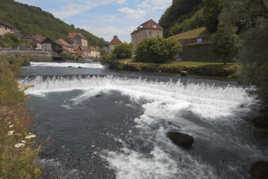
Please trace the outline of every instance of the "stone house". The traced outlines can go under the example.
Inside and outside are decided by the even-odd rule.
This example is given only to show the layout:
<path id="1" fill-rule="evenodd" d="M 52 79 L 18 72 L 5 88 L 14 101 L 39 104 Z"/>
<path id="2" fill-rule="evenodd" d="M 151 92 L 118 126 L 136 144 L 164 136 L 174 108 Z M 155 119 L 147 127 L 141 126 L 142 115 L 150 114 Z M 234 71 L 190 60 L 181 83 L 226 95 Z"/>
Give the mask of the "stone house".
<path id="1" fill-rule="evenodd" d="M 87 48 L 88 46 L 88 41 L 86 37 L 80 33 L 69 33 L 69 36 L 68 36 L 72 44 L 75 48 L 79 47 L 83 48 Z"/>
<path id="2" fill-rule="evenodd" d="M 46 38 L 44 36 L 37 34 L 35 35 L 33 35 L 33 39 L 35 40 L 35 49 L 38 50 L 42 50 L 42 43 Z"/>
<path id="3" fill-rule="evenodd" d="M 73 46 L 64 40 L 62 39 L 60 39 L 55 42 L 59 45 L 60 45 L 63 50 L 71 54 L 75 54 L 75 50 L 74 50 Z"/>
<path id="4" fill-rule="evenodd" d="M 138 43 L 147 38 L 162 38 L 163 36 L 163 28 L 157 23 L 151 19 L 150 20 L 142 24 L 135 29 L 131 34 L 131 40 L 133 44 L 134 48 L 136 48 L 138 44 Z"/>
<path id="5" fill-rule="evenodd" d="M 122 43 L 120 39 L 119 40 L 118 36 L 115 35 L 111 41 L 109 45 L 109 53 L 111 53 L 115 47 L 116 46 Z"/>
<path id="6" fill-rule="evenodd" d="M 62 48 L 61 46 L 54 41 L 49 38 L 44 39 L 41 43 L 42 47 L 42 50 L 47 51 L 59 53 L 61 53 L 63 49 Z"/>
<path id="7" fill-rule="evenodd" d="M 87 49 L 83 49 L 82 53 L 82 57 L 87 58 L 100 58 L 101 54 L 100 56 L 100 51 L 97 47 L 91 46 L 90 45 Z"/>

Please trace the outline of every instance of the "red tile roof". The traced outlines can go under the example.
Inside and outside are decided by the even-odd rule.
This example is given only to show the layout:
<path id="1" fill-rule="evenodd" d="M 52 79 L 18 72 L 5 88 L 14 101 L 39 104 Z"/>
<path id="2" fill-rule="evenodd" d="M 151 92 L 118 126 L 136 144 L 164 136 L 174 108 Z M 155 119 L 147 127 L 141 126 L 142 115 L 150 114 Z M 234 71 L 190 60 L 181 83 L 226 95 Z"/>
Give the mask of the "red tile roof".
<path id="1" fill-rule="evenodd" d="M 59 45 L 71 48 L 72 47 L 69 43 L 62 39 L 60 39 L 55 42 L 59 44 Z"/>
<path id="2" fill-rule="evenodd" d="M 144 23 L 139 26 L 138 27 L 136 30 L 131 33 L 132 34 L 133 34 L 142 30 L 148 29 L 159 30 L 163 30 L 163 28 L 157 23 L 152 19 L 150 19 L 150 20 Z"/>
<path id="3" fill-rule="evenodd" d="M 122 43 L 118 37 L 116 36 L 114 36 L 114 37 L 110 43 L 110 44 L 114 45 L 118 45 L 118 44 Z"/>
<path id="4" fill-rule="evenodd" d="M 87 40 L 87 38 L 83 35 L 80 33 L 69 33 L 68 37 L 71 39 L 75 38 L 76 36 L 80 36 L 81 38 Z"/>
<path id="5" fill-rule="evenodd" d="M 41 35 L 37 34 L 38 35 L 33 35 L 33 37 L 36 41 L 40 43 L 46 39 L 47 38 Z"/>

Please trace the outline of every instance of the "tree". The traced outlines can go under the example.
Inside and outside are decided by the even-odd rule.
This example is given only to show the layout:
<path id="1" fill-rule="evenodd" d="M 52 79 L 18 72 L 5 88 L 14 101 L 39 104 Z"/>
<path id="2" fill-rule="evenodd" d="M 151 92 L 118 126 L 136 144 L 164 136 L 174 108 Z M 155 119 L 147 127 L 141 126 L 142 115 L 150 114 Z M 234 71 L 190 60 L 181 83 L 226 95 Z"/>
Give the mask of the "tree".
<path id="1" fill-rule="evenodd" d="M 159 63 L 163 63 L 175 60 L 178 54 L 182 49 L 182 48 L 181 44 L 177 41 L 172 39 L 151 38 L 150 39 L 146 39 L 138 44 L 138 46 L 136 50 L 136 61 L 146 62 Z"/>
<path id="2" fill-rule="evenodd" d="M 239 47 L 238 48 L 239 43 L 239 39 L 237 35 L 233 33 L 232 34 L 232 30 L 225 30 L 228 28 L 223 26 L 225 25 L 219 25 L 218 30 L 213 36 L 213 48 L 214 52 L 218 58 L 224 62 L 225 65 L 228 61 L 230 61 L 237 55 Z"/>
<path id="3" fill-rule="evenodd" d="M 112 54 L 116 59 L 124 59 L 131 58 L 132 54 L 132 45 L 127 43 L 122 43 L 118 45 L 113 49 Z"/>
<path id="4" fill-rule="evenodd" d="M 244 21 L 244 24 L 247 24 L 248 27 L 244 33 L 244 42 L 240 51 L 239 56 L 239 60 L 242 65 L 241 76 L 244 82 L 247 84 L 255 85 L 257 90 L 257 94 L 263 103 L 262 107 L 265 114 L 264 115 L 268 116 L 268 57 L 267 44 L 268 46 L 268 0 L 225 0 L 224 16 L 228 18 L 221 20 L 223 24 L 224 23 L 232 21 L 232 22 L 237 21 L 237 18 Z M 266 120 L 266 125 L 268 125 L 268 121 Z M 227 22 L 226 19 L 230 19 Z"/>
<path id="5" fill-rule="evenodd" d="M 204 12 L 203 10 L 204 15 L 204 19 L 207 30 L 211 33 L 213 33 L 217 31 L 218 24 L 219 22 L 218 18 L 223 6 L 223 0 L 203 0 L 204 2 Z"/>

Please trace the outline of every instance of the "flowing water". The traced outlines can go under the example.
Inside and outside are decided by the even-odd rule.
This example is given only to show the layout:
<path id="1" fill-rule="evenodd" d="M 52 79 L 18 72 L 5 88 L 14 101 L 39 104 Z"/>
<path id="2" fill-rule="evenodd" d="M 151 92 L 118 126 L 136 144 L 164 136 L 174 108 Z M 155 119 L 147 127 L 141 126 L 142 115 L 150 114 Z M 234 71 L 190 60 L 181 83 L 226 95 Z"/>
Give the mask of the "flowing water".
<path id="1" fill-rule="evenodd" d="M 30 96 L 29 105 L 34 117 L 33 131 L 39 136 L 42 143 L 41 163 L 45 166 L 44 178 L 89 179 L 215 179 L 237 179 L 250 178 L 248 172 L 251 164 L 257 160 L 267 159 L 267 151 L 268 143 L 262 140 L 247 121 L 248 116 L 252 113 L 257 101 L 253 96 L 248 96 L 245 88 L 234 84 L 210 80 L 203 80 L 191 78 L 179 78 L 178 76 L 119 73 L 110 72 L 99 64 L 94 63 L 80 64 L 32 63 L 32 65 L 23 69 L 26 77 L 20 82 L 25 85 L 34 84 L 33 88 L 28 89 L 26 93 Z M 192 150 L 185 150 L 174 145 L 166 136 L 167 131 L 179 131 L 193 136 L 195 141 Z"/>

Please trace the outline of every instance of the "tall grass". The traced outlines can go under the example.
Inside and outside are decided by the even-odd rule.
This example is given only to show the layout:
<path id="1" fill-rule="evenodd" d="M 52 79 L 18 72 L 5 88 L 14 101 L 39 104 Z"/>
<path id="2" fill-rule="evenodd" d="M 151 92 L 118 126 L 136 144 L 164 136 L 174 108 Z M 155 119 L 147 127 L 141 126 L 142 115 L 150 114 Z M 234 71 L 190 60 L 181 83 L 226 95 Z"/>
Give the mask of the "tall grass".
<path id="1" fill-rule="evenodd" d="M 28 111 L 26 102 L 27 100 L 22 90 L 20 90 L 19 85 L 15 78 L 18 73 L 18 68 L 15 64 L 11 64 L 6 60 L 0 57 L 0 179 L 33 179 L 41 177 L 41 170 L 37 163 L 38 159 L 38 155 L 39 149 L 35 144 L 33 140 L 25 139 L 28 134 L 29 125 L 31 124 L 31 118 Z"/>

